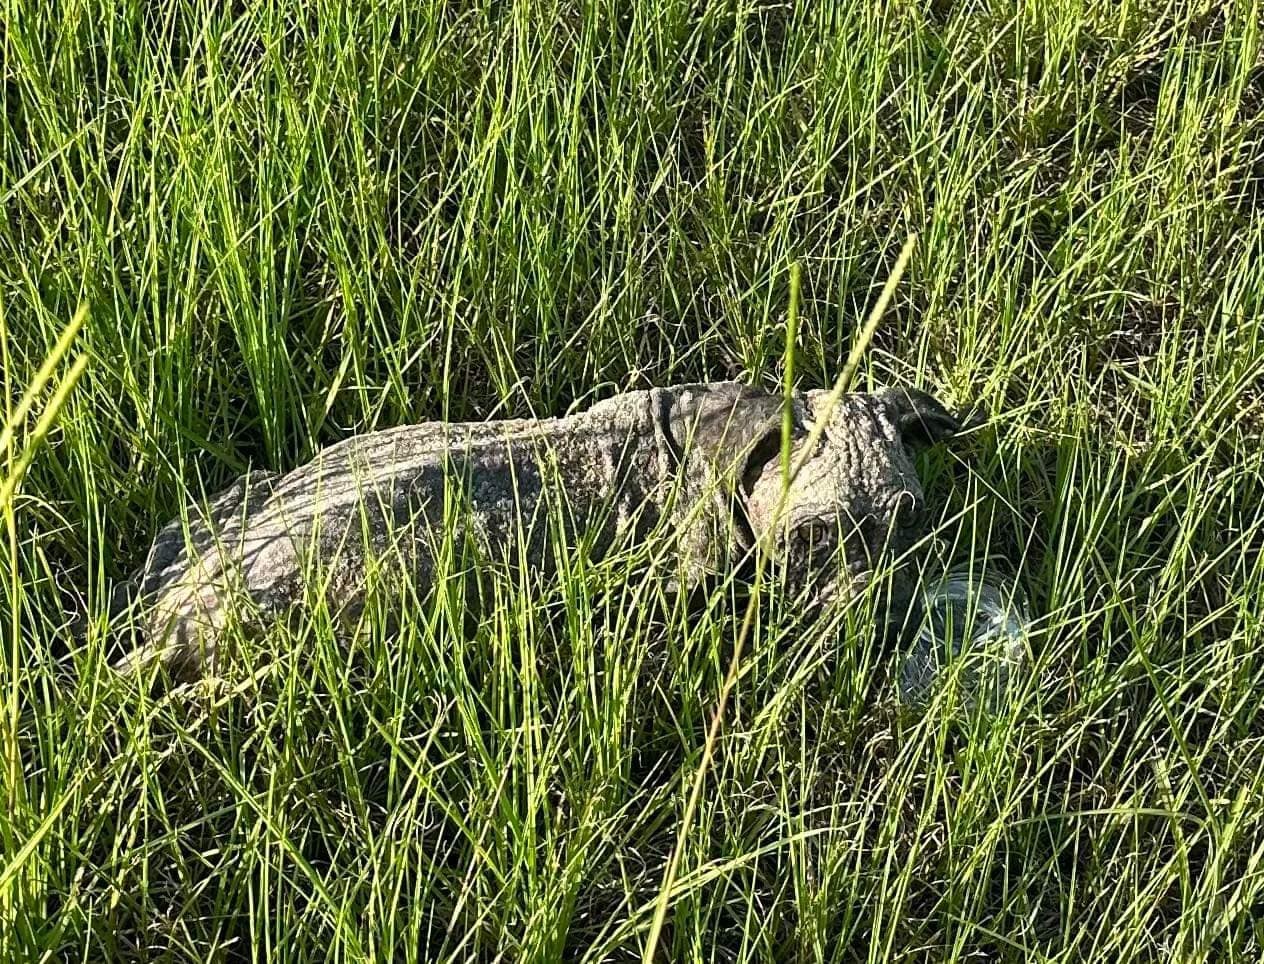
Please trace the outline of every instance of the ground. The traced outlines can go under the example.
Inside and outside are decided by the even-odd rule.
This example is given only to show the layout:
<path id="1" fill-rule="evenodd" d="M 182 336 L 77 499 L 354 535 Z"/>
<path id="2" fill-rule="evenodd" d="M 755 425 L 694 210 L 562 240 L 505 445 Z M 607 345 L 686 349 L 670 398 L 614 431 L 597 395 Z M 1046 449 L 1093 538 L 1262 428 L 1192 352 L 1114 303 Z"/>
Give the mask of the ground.
<path id="1" fill-rule="evenodd" d="M 1264 952 L 1264 662 L 1259 653 L 1264 582 L 1264 52 L 1256 4 L 1153 0 L 1048 3 L 440 2 L 12 2 L 0 30 L 0 327 L 7 412 L 34 383 L 33 408 L 3 440 L 0 954 L 6 960 L 629 960 L 1257 960 Z M 386 593 L 354 653 L 337 649 L 318 619 L 264 640 L 227 690 L 166 702 L 108 672 L 120 628 L 102 625 L 106 594 L 183 504 L 251 467 L 285 471 L 351 432 L 427 419 L 559 413 L 629 387 L 732 376 L 776 389 L 791 355 L 800 388 L 832 383 L 910 234 L 914 253 L 859 371 L 858 385 L 917 385 L 977 419 L 977 429 L 921 458 L 945 560 L 992 558 L 1024 587 L 1035 616 L 1026 686 L 999 714 L 964 708 L 950 685 L 922 712 L 896 700 L 896 653 L 868 642 L 863 612 L 805 626 L 775 597 L 759 605 L 695 814 L 682 820 L 747 600 L 721 593 L 700 613 L 668 598 L 647 559 L 583 564 L 540 589 L 508 586 L 486 620 L 466 626 L 458 581 L 434 599 Z M 651 918 L 677 838 L 683 841 L 664 928 L 650 951 Z M 42 388 L 37 371 L 82 304 L 84 324 Z M 797 340 L 786 340 L 792 264 L 802 273 Z M 83 641 L 68 626 L 85 611 L 92 627 Z"/>

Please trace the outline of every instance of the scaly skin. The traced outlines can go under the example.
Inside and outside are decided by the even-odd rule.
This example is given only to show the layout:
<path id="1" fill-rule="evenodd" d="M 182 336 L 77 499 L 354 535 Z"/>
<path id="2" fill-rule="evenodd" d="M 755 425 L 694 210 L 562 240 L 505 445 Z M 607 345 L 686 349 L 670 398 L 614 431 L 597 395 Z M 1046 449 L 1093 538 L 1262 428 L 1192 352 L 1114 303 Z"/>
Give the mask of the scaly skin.
<path id="1" fill-rule="evenodd" d="M 309 598 L 313 577 L 332 613 L 350 620 L 363 605 L 370 560 L 423 589 L 431 583 L 445 538 L 458 547 L 470 541 L 487 557 L 551 572 L 559 525 L 569 548 L 582 539 L 593 558 L 661 530 L 672 533 L 686 586 L 731 564 L 759 543 L 778 555 L 785 571 L 801 581 L 819 580 L 818 600 L 855 592 L 888 552 L 905 552 L 922 534 L 921 491 L 906 444 L 916 434 L 931 442 L 957 429 L 950 415 L 926 395 L 889 391 L 844 396 L 786 498 L 778 526 L 773 525 L 781 490 L 782 398 L 734 383 L 724 382 L 651 389 L 616 396 L 566 418 L 478 423 L 426 423 L 351 437 L 284 476 L 253 471 L 216 496 L 204 511 L 190 509 L 188 532 L 178 518 L 160 532 L 129 593 L 139 605 L 144 644 L 118 667 L 129 672 L 160 658 L 173 677 L 190 680 L 215 667 L 218 638 L 233 612 L 256 629 L 293 611 Z M 797 460 L 826 393 L 794 395 L 794 455 Z M 841 549 L 845 566 L 828 565 Z M 240 592 L 251 605 L 233 605 Z"/>

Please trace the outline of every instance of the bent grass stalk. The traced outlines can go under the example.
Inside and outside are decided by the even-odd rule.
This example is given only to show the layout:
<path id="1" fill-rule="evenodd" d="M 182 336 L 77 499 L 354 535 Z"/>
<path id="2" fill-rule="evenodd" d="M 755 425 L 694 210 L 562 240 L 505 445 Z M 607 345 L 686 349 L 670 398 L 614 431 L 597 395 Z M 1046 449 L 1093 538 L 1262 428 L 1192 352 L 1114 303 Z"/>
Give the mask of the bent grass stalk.
<path id="1" fill-rule="evenodd" d="M 760 595 L 767 552 L 758 552 L 753 589 L 745 610 L 728 669 L 720 689 L 672 852 L 669 857 L 657 898 L 642 960 L 647 964 L 653 961 L 665 922 L 671 896 L 688 836 L 696 814 L 731 692 L 738 678 L 744 647 L 753 626 L 757 602 Z M 786 471 L 780 499 L 775 507 L 770 530 L 775 530 L 784 509 L 790 488 L 825 429 L 834 409 L 847 390 L 910 259 L 917 237 L 914 232 L 906 241 L 880 295 L 859 335 L 839 376 L 825 401 L 822 414 L 816 419 L 802 448 L 803 454 L 791 470 Z M 791 274 L 790 312 L 788 320 L 785 403 L 788 411 L 791 402 L 794 344 L 797 323 L 799 274 L 796 265 Z M 789 466 L 790 421 L 788 417 L 783 423 L 783 465 Z"/>
<path id="2" fill-rule="evenodd" d="M 9 820 L 0 823 L 5 829 L 5 851 L 13 853 L 16 841 L 11 837 L 16 831 L 12 819 L 18 812 L 22 787 L 18 739 L 19 727 L 19 687 L 21 676 L 20 626 L 21 608 L 19 604 L 21 589 L 15 498 L 20 484 L 43 441 L 52 427 L 87 365 L 88 357 L 82 354 L 75 359 L 40 415 L 15 459 L 13 445 L 21 425 L 71 347 L 88 315 L 87 305 L 81 305 L 31 380 L 17 404 L 7 415 L 0 433 L 0 450 L 4 451 L 9 468 L 0 485 L 0 509 L 3 513 L 8 534 L 10 591 L 9 636 L 10 641 L 8 711 L 4 750 Z M 0 910 L 6 919 L 14 902 L 11 889 L 22 866 L 52 827 L 57 816 L 69 801 L 77 787 L 67 790 L 37 829 L 19 848 L 0 874 Z M 3 368 L 8 381 L 10 360 L 6 349 Z M 0 312 L 0 336 L 7 341 L 7 333 Z"/>
<path id="3" fill-rule="evenodd" d="M 0 40 L 7 110 L 0 112 L 0 430 L 90 291 L 93 315 L 0 447 L 1 483 L 90 330 L 91 364 L 18 485 L 3 558 L 0 677 L 12 672 L 11 609 L 20 603 L 18 785 L 0 787 L 0 960 L 294 960 L 639 959 L 657 904 L 668 906 L 656 958 L 1039 960 L 1260 960 L 1264 778 L 1259 645 L 1264 584 L 1264 471 L 1260 442 L 1264 307 L 1259 18 L 1251 4 L 1172 4 L 952 5 L 930 18 L 908 5 L 827 5 L 637 4 L 615 25 L 593 4 L 378 4 L 358 18 L 306 18 L 295 0 L 220 7 L 159 0 L 121 19 L 108 4 L 16 5 Z M 894 261 L 892 224 L 918 231 L 916 254 L 854 380 L 906 385 L 924 371 L 985 419 L 966 445 L 922 458 L 928 501 L 943 508 L 928 537 L 945 563 L 984 546 L 1016 565 L 1038 621 L 1030 681 L 1003 721 L 963 732 L 948 698 L 906 720 L 889 701 L 896 654 L 812 622 L 774 595 L 776 557 L 767 561 L 762 593 L 669 894 L 659 892 L 744 613 L 729 578 L 687 616 L 658 579 L 671 539 L 557 577 L 563 593 L 501 592 L 508 612 L 467 634 L 461 567 L 435 603 L 382 587 L 360 671 L 349 675 L 321 617 L 251 644 L 268 666 L 246 694 L 224 690 L 190 724 L 187 699 L 158 700 L 115 682 L 96 639 L 68 682 L 55 659 L 67 595 L 125 578 L 158 528 L 261 459 L 282 470 L 351 433 L 409 423 L 559 412 L 611 390 L 755 376 L 783 365 L 786 268 L 802 266 L 793 377 L 829 390 Z M 517 654 L 559 644 L 575 663 L 523 680 Z M 0 682 L 0 784 L 11 774 L 10 678 Z"/>

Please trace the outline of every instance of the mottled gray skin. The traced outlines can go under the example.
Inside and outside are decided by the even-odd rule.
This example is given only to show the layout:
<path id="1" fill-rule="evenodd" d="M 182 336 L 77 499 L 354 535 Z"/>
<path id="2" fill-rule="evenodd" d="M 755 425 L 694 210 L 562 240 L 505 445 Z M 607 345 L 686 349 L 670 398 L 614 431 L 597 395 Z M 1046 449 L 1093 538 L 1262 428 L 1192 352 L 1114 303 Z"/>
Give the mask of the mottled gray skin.
<path id="1" fill-rule="evenodd" d="M 793 399 L 793 459 L 804 463 L 781 507 L 783 398 L 726 382 L 658 388 L 621 394 L 568 417 L 479 423 L 426 423 L 352 437 L 284 476 L 252 471 L 209 502 L 163 528 L 125 595 L 138 604 L 144 644 L 118 665 L 128 672 L 159 658 L 174 678 L 191 679 L 215 667 L 217 641 L 231 613 L 256 629 L 293 611 L 311 593 L 313 572 L 331 612 L 347 620 L 363 606 L 369 561 L 386 563 L 422 590 L 431 584 L 442 541 L 470 541 L 490 559 L 522 562 L 543 575 L 551 570 L 559 525 L 570 548 L 581 539 L 592 558 L 655 533 L 670 532 L 686 587 L 741 560 L 757 545 L 772 553 L 780 571 L 813 583 L 818 601 L 857 591 L 880 560 L 906 552 L 924 533 L 922 494 L 909 447 L 934 442 L 959 428 L 944 407 L 918 391 L 890 390 L 844 395 L 811 453 L 802 452 L 826 392 L 796 393 Z"/>

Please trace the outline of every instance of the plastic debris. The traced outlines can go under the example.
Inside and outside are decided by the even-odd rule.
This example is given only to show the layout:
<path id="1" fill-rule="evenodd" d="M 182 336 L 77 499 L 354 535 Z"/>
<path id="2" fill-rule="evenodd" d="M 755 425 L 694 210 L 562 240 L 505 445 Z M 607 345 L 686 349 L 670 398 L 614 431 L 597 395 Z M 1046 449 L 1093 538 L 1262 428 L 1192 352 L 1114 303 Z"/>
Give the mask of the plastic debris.
<path id="1" fill-rule="evenodd" d="M 1025 597 L 1018 586 L 1006 583 L 994 573 L 981 571 L 977 565 L 949 571 L 939 582 L 925 589 L 922 596 L 923 616 L 918 632 L 901 668 L 898 688 L 902 701 L 923 705 L 941 682 L 955 675 L 960 683 L 963 704 L 968 707 L 981 697 L 993 709 L 998 709 L 1027 661 L 1027 640 L 1030 620 Z"/>

